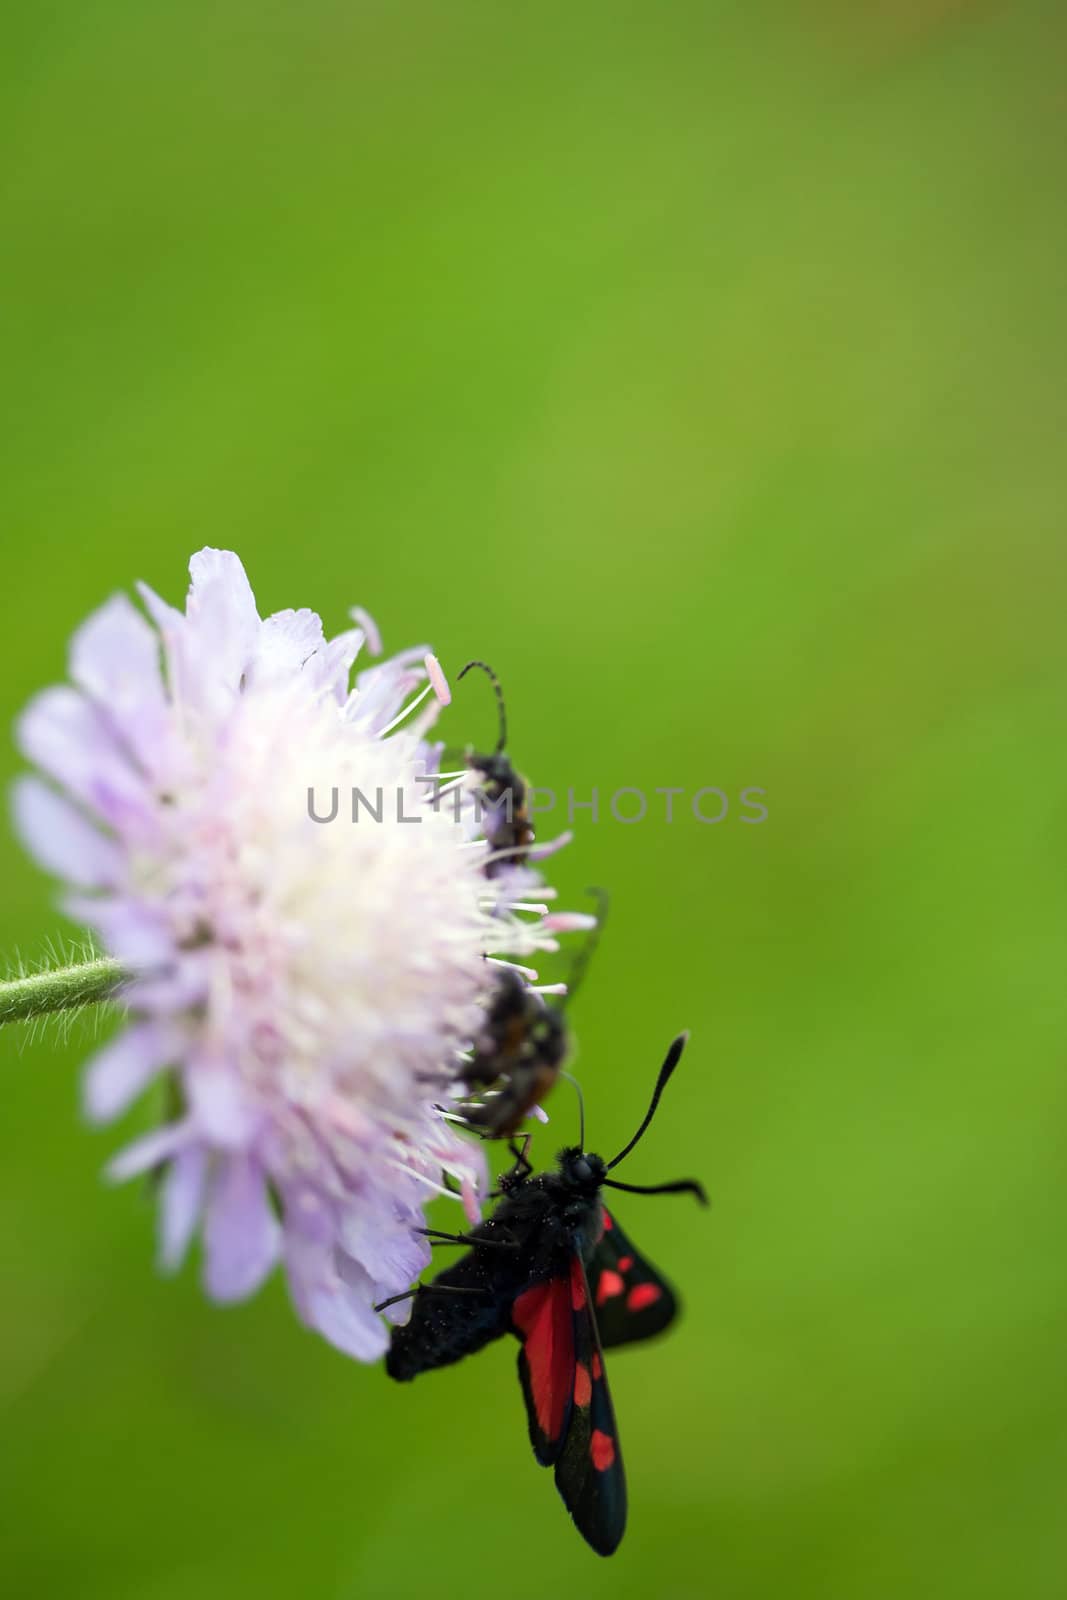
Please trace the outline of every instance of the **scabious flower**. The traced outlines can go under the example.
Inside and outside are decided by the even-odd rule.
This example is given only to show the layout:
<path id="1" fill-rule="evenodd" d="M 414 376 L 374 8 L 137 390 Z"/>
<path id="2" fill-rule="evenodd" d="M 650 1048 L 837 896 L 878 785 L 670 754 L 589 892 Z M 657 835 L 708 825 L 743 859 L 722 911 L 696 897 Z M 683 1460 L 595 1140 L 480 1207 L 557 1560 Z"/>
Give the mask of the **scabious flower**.
<path id="1" fill-rule="evenodd" d="M 485 1180 L 482 1152 L 438 1110 L 460 1052 L 478 1029 L 487 997 L 488 957 L 555 948 L 542 885 L 529 867 L 486 878 L 487 845 L 471 807 L 434 803 L 426 780 L 440 750 L 425 741 L 447 691 L 440 669 L 423 646 L 349 676 L 357 654 L 380 650 L 370 618 L 328 642 L 314 612 L 286 610 L 261 620 L 242 565 L 234 554 L 207 549 L 194 556 L 184 614 L 140 585 L 149 620 L 122 594 L 109 600 L 75 633 L 69 657 L 72 685 L 45 690 L 27 708 L 17 730 L 22 751 L 42 772 L 16 784 L 15 820 L 31 853 L 71 886 L 63 904 L 130 970 L 127 1026 L 87 1065 L 84 1106 L 94 1121 L 116 1118 L 157 1075 L 171 1077 L 173 1114 L 112 1161 L 113 1178 L 160 1172 L 160 1264 L 174 1270 L 201 1229 L 206 1292 L 223 1302 L 249 1296 L 281 1260 L 299 1316 L 344 1351 L 367 1361 L 383 1352 L 388 1331 L 373 1304 L 405 1289 L 429 1261 L 421 1207 L 452 1176 L 473 1221 Z M 351 821 L 352 790 L 360 791 L 359 821 Z"/>

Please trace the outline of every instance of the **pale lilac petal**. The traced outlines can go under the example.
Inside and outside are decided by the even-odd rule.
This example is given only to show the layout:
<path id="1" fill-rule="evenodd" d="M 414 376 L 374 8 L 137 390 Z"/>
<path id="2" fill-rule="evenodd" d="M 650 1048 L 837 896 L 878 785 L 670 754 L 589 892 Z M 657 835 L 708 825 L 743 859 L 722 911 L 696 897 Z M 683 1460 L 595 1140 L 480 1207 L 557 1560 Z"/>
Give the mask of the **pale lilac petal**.
<path id="1" fill-rule="evenodd" d="M 84 798 L 87 774 L 94 772 L 99 753 L 101 726 L 99 715 L 81 693 L 65 685 L 48 688 L 35 695 L 17 720 L 15 730 L 16 744 L 23 755 L 79 798 Z"/>
<path id="2" fill-rule="evenodd" d="M 120 593 L 113 596 L 88 617 L 73 636 L 70 649 L 70 670 L 72 679 L 94 699 L 106 704 L 112 710 L 150 706 L 157 710 L 164 706 L 162 681 L 159 669 L 159 637 L 125 595 Z"/>
<path id="3" fill-rule="evenodd" d="M 164 1067 L 174 1063 L 176 1041 L 172 1032 L 150 1022 L 132 1024 L 94 1055 L 86 1067 L 83 1088 L 83 1103 L 87 1117 L 93 1122 L 106 1122 L 123 1112 Z"/>
<path id="4" fill-rule="evenodd" d="M 298 1313 L 306 1324 L 315 1329 L 344 1353 L 362 1361 L 374 1361 L 384 1353 L 388 1343 L 388 1329 L 372 1309 L 374 1290 L 370 1278 L 352 1262 L 349 1272 L 354 1281 L 346 1282 L 337 1269 L 335 1254 L 330 1246 L 286 1228 L 285 1251 L 290 1287 Z"/>
<path id="5" fill-rule="evenodd" d="M 168 1272 L 176 1271 L 181 1265 L 199 1221 L 204 1199 L 207 1158 L 204 1146 L 197 1142 L 178 1152 L 169 1165 L 160 1190 L 159 1258 L 161 1269 Z"/>
<path id="6" fill-rule="evenodd" d="M 144 1136 L 127 1147 L 109 1163 L 105 1170 L 105 1176 L 110 1182 L 120 1183 L 148 1171 L 164 1162 L 190 1142 L 194 1134 L 187 1121 L 170 1123 Z"/>
<path id="7" fill-rule="evenodd" d="M 105 896 L 67 895 L 62 902 L 63 909 L 71 919 L 96 929 L 110 954 L 134 970 L 149 970 L 160 967 L 174 959 L 173 937 L 161 908 L 145 906 L 121 897 Z"/>
<path id="8" fill-rule="evenodd" d="M 384 1354 L 388 1344 L 387 1328 L 371 1308 L 369 1297 L 374 1291 L 369 1281 L 361 1294 L 338 1277 L 333 1285 L 320 1287 L 312 1291 L 307 1322 L 344 1354 L 365 1362 L 375 1361 Z"/>
<path id="9" fill-rule="evenodd" d="M 283 1197 L 286 1237 L 286 1255 L 303 1252 L 313 1246 L 323 1246 L 331 1249 L 337 1229 L 336 1215 L 333 1206 L 315 1182 L 315 1175 L 300 1181 L 290 1181 L 284 1188 Z"/>
<path id="10" fill-rule="evenodd" d="M 352 629 L 339 634 L 329 641 L 325 649 L 322 676 L 323 686 L 330 690 L 339 703 L 343 703 L 347 697 L 351 669 L 365 641 L 365 635 L 361 629 Z"/>
<path id="11" fill-rule="evenodd" d="M 168 740 L 169 713 L 160 670 L 160 638 L 125 595 L 119 593 L 98 609 L 75 634 L 71 647 L 70 664 L 72 678 L 103 710 L 108 718 L 151 771 L 161 768 Z"/>
<path id="12" fill-rule="evenodd" d="M 445 748 L 445 741 L 434 741 L 423 745 L 416 758 L 415 767 L 417 772 L 432 775 L 438 775 L 441 770 L 441 762 Z"/>
<path id="13" fill-rule="evenodd" d="M 42 866 L 55 875 L 85 888 L 114 886 L 120 879 L 123 871 L 123 856 L 117 844 L 91 825 L 73 806 L 40 780 L 29 775 L 16 779 L 12 801 L 14 824 L 25 846 Z"/>
<path id="14" fill-rule="evenodd" d="M 131 980 L 124 990 L 123 997 L 130 1009 L 159 1017 L 176 1016 L 208 1003 L 210 988 L 210 960 L 207 952 L 191 952 L 180 965 L 165 972 L 149 973 Z"/>
<path id="15" fill-rule="evenodd" d="M 410 1321 L 414 1305 L 414 1295 L 412 1297 L 394 1302 L 394 1304 L 387 1306 L 381 1314 L 395 1327 L 404 1327 Z"/>
<path id="16" fill-rule="evenodd" d="M 175 642 L 184 630 L 186 618 L 182 612 L 165 601 L 145 582 L 138 580 L 135 586 L 152 620 L 163 639 L 165 644 Z"/>
<path id="17" fill-rule="evenodd" d="M 374 734 L 380 733 L 399 712 L 407 696 L 423 682 L 425 675 L 424 668 L 418 671 L 399 669 L 393 661 L 367 670 L 358 676 L 355 690 L 347 702 L 347 712 L 353 722 Z"/>
<path id="18" fill-rule="evenodd" d="M 326 644 L 321 621 L 317 614 L 307 609 L 283 611 L 273 614 L 264 621 L 259 631 L 255 657 L 248 670 L 248 684 L 258 688 L 273 683 L 283 683 L 302 671 L 322 667 Z"/>
<path id="19" fill-rule="evenodd" d="M 166 602 L 146 583 L 139 581 L 136 586 L 143 603 L 158 631 L 162 642 L 164 658 L 167 666 L 167 678 L 172 695 L 181 703 L 186 700 L 186 687 L 183 676 L 184 645 L 187 625 L 185 615 Z"/>
<path id="20" fill-rule="evenodd" d="M 205 1138 L 228 1149 L 237 1149 L 246 1145 L 254 1135 L 258 1119 L 245 1091 L 235 1073 L 221 1063 L 207 1062 L 193 1065 L 185 1080 L 193 1119 Z"/>
<path id="21" fill-rule="evenodd" d="M 253 595 L 242 563 L 234 553 L 205 547 L 190 560 L 191 582 L 187 600 L 185 637 L 182 643 L 187 680 L 187 691 L 201 711 L 218 712 L 225 709 L 241 690 L 243 678 L 255 654 L 261 626 Z"/>
<path id="22" fill-rule="evenodd" d="M 432 653 L 430 646 L 426 644 L 420 644 L 401 651 L 391 658 L 390 663 L 382 663 L 379 668 L 368 668 L 368 675 L 378 670 L 383 670 L 388 666 L 392 666 L 406 669 L 416 665 L 421 667 L 424 663 L 427 655 Z"/>
<path id="23" fill-rule="evenodd" d="M 388 1197 L 376 1198 L 368 1194 L 361 1194 L 345 1209 L 340 1218 L 339 1243 L 345 1253 L 359 1263 L 372 1281 L 385 1287 L 387 1294 L 406 1288 L 426 1267 L 432 1258 L 429 1241 L 392 1219 Z"/>
<path id="24" fill-rule="evenodd" d="M 76 690 L 64 686 L 47 689 L 35 697 L 19 719 L 16 730 L 17 743 L 24 755 L 112 827 L 135 827 L 139 840 L 156 835 L 156 802 L 144 779 L 119 746 L 101 711 Z"/>
<path id="25" fill-rule="evenodd" d="M 334 1253 L 334 1265 L 341 1280 L 358 1301 L 372 1308 L 397 1294 L 403 1293 L 413 1285 L 413 1276 L 393 1277 L 378 1280 L 369 1275 L 362 1264 L 348 1256 L 338 1247 Z M 400 1325 L 409 1319 L 412 1300 L 408 1298 L 396 1302 L 377 1315 L 385 1315 L 391 1324 Z"/>
<path id="26" fill-rule="evenodd" d="M 205 1251 L 204 1278 L 209 1297 L 222 1302 L 244 1299 L 258 1288 L 280 1257 L 281 1229 L 274 1214 L 262 1171 L 252 1157 L 242 1154 L 225 1158 L 217 1171 L 208 1200 L 204 1233 Z"/>
<path id="27" fill-rule="evenodd" d="M 358 624 L 366 639 L 369 651 L 374 657 L 382 654 L 383 645 L 380 632 L 374 619 L 366 609 L 360 606 L 355 606 L 350 608 L 349 616 Z"/>

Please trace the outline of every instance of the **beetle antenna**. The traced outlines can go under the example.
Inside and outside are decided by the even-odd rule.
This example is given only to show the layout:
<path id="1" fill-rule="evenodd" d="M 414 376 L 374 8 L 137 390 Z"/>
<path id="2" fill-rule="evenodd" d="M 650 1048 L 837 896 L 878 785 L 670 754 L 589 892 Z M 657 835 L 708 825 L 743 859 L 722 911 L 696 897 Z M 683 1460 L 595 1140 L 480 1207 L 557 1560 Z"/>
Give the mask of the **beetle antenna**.
<path id="1" fill-rule="evenodd" d="M 502 754 L 506 747 L 507 734 L 506 708 L 502 686 L 495 672 L 486 662 L 479 660 L 470 660 L 457 675 L 457 683 L 473 668 L 481 669 L 490 679 L 497 699 L 499 719 L 499 735 L 494 754 Z"/>

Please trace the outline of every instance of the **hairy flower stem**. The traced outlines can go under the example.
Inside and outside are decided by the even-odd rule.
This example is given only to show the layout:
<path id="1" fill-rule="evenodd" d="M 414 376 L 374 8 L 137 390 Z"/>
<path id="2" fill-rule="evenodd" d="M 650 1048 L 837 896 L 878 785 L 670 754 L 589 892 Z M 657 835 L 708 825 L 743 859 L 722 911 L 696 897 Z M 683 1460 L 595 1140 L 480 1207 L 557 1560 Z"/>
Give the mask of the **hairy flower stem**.
<path id="1" fill-rule="evenodd" d="M 118 961 L 101 956 L 81 963 L 41 971 L 0 982 L 0 1024 L 21 1021 L 114 998 L 119 986 L 131 976 Z"/>

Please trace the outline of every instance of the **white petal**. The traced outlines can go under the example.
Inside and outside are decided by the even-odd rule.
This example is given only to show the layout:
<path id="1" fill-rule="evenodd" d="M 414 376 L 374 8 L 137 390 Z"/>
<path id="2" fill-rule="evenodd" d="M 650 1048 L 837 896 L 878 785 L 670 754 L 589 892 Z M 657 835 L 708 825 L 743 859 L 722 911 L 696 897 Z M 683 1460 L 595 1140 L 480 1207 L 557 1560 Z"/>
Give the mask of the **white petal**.
<path id="1" fill-rule="evenodd" d="M 190 562 L 191 583 L 187 599 L 183 670 L 185 692 L 198 710 L 215 714 L 225 710 L 240 692 L 242 680 L 255 654 L 261 626 L 254 598 L 242 564 L 234 553 L 207 548 L 194 555 Z"/>
<path id="2" fill-rule="evenodd" d="M 255 658 L 249 670 L 249 682 L 257 688 L 273 682 L 283 682 L 305 670 L 321 669 L 324 664 L 325 640 L 320 618 L 309 609 L 280 611 L 267 618 L 260 629 Z M 320 673 L 314 672 L 316 682 Z"/>

